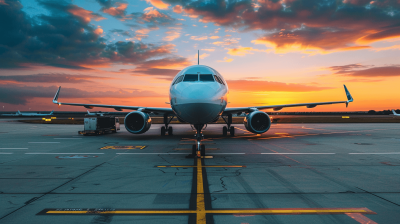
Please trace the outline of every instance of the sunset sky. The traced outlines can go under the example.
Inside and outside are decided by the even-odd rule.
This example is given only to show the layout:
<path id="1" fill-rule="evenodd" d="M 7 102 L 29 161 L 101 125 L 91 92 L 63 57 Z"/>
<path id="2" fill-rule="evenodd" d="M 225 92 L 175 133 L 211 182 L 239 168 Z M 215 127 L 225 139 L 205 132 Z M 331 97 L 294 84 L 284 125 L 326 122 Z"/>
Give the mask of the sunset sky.
<path id="1" fill-rule="evenodd" d="M 47 110 L 64 111 L 86 111 L 84 107 L 58 106 L 51 103 L 58 86 L 62 86 L 59 101 L 64 102 L 109 104 L 137 106 L 167 107 L 169 85 L 175 75 L 184 67 L 197 64 L 197 50 L 200 50 L 200 64 L 209 66 L 220 72 L 229 83 L 229 107 L 269 105 L 346 100 L 343 84 L 347 85 L 354 99 L 347 109 L 344 105 L 319 106 L 310 110 L 304 107 L 283 109 L 282 111 L 357 111 L 393 109 L 400 109 L 400 0 L 367 1 L 363 0 L 246 0 L 240 1 L 144 0 L 50 0 L 0 0 L 0 111 L 43 111 Z M 96 111 L 105 109 L 95 107 Z"/>

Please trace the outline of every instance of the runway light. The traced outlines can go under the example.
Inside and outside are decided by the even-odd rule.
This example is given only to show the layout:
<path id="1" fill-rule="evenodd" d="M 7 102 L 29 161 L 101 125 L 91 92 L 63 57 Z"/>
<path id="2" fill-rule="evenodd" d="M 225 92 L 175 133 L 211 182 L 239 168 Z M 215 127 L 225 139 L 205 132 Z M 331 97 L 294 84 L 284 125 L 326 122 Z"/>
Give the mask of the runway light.
<path id="1" fill-rule="evenodd" d="M 47 118 L 42 118 L 42 120 L 45 120 Z"/>
<path id="2" fill-rule="evenodd" d="M 342 118 L 351 118 L 348 116 L 342 116 Z"/>
<path id="3" fill-rule="evenodd" d="M 46 122 L 51 121 L 51 119 L 45 119 Z"/>
<path id="4" fill-rule="evenodd" d="M 51 119 L 56 119 L 56 117 L 51 117 Z"/>

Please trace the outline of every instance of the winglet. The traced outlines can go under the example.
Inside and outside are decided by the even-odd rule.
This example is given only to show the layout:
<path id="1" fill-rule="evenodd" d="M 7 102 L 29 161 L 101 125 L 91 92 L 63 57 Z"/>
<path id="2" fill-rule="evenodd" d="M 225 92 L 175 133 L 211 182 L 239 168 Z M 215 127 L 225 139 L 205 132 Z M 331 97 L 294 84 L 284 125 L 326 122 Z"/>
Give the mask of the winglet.
<path id="1" fill-rule="evenodd" d="M 345 84 L 344 87 L 345 91 L 348 101 L 347 99 L 346 106 L 347 107 L 349 102 L 353 102 L 353 98 L 347 88 Z"/>
<path id="2" fill-rule="evenodd" d="M 62 86 L 60 86 L 54 97 L 53 102 L 53 103 L 58 104 L 58 100 L 59 94 L 61 87 Z"/>

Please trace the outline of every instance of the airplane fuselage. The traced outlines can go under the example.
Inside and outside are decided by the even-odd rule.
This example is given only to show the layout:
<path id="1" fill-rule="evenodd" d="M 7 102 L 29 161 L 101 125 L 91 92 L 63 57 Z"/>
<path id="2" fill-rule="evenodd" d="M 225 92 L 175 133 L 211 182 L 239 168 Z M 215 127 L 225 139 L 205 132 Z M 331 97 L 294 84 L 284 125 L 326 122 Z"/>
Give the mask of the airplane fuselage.
<path id="1" fill-rule="evenodd" d="M 228 91 L 229 93 L 228 87 L 222 76 L 214 69 L 210 67 L 202 65 L 193 65 L 184 69 L 177 74 L 171 83 L 169 96 L 171 106 L 177 117 L 191 124 L 207 124 L 217 119 L 225 109 L 227 105 Z"/>

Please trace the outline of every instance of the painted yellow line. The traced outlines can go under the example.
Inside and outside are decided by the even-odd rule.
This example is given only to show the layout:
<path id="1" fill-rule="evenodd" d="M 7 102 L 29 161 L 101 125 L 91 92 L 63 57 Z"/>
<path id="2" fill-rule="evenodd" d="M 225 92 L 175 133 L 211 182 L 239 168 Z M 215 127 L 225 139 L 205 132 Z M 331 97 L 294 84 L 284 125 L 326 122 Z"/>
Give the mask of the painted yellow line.
<path id="1" fill-rule="evenodd" d="M 278 214 L 276 215 L 283 214 L 335 214 L 354 213 L 358 213 L 377 214 L 366 208 L 354 209 L 345 209 L 341 208 L 337 209 L 322 209 L 314 208 L 312 209 L 253 209 L 223 210 L 208 210 L 207 213 L 211 213 L 216 214 L 214 213 L 225 214 Z"/>
<path id="2" fill-rule="evenodd" d="M 299 209 L 275 209 L 271 208 L 265 209 L 237 209 L 205 210 L 204 197 L 204 192 L 197 195 L 197 206 L 196 210 L 126 210 L 104 211 L 47 211 L 46 214 L 192 214 L 197 213 L 197 223 L 200 224 L 205 223 L 205 216 L 208 212 L 208 214 L 268 214 L 272 215 L 289 214 L 332 214 L 359 213 L 364 214 L 377 214 L 367 208 L 353 208 L 349 209 L 341 208 L 321 208 Z M 198 186 L 198 190 L 203 191 L 203 186 Z M 197 180 L 201 182 L 202 182 L 202 176 Z"/>
<path id="3" fill-rule="evenodd" d="M 202 167 L 201 160 L 199 157 L 197 160 L 197 194 L 196 219 L 196 224 L 206 224 L 206 214 L 204 198 L 204 189 L 203 182 Z"/>
<path id="4" fill-rule="evenodd" d="M 203 166 L 201 167 L 210 168 L 240 168 L 245 167 L 247 166 L 237 165 L 226 165 L 228 166 L 220 165 L 208 165 L 210 166 L 205 165 L 207 166 Z M 198 166 L 189 166 L 191 165 L 187 166 L 172 165 L 170 166 L 157 166 L 155 167 L 160 167 L 160 168 L 164 167 L 179 168 L 196 167 Z"/>

